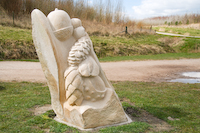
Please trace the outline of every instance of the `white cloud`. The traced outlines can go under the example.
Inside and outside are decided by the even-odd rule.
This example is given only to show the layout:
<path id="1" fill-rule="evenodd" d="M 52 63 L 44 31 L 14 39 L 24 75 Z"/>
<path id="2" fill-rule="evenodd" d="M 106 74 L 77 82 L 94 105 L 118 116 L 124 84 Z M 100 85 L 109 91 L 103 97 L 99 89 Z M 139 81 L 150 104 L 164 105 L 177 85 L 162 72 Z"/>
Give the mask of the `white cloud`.
<path id="1" fill-rule="evenodd" d="M 171 15 L 181 14 L 188 13 L 200 13 L 199 11 L 200 11 L 199 7 L 200 5 L 200 0 L 142 0 L 141 5 L 132 7 L 133 11 L 134 11 L 132 15 L 136 16 L 134 17 L 140 19 L 150 17 L 162 16 Z"/>
<path id="2" fill-rule="evenodd" d="M 88 2 L 88 4 L 93 4 L 93 2 L 94 1 L 90 0 Z"/>

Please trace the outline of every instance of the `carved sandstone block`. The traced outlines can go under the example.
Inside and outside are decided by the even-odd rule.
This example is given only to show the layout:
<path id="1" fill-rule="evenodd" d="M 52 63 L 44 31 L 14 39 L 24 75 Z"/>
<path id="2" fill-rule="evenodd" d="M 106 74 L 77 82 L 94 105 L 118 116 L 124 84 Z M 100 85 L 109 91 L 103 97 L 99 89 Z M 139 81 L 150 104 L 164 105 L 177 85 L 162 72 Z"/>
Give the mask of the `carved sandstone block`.
<path id="1" fill-rule="evenodd" d="M 34 9 L 31 15 L 32 19 L 33 35 L 34 44 L 44 73 L 46 77 L 51 95 L 51 101 L 53 109 L 57 115 L 56 120 L 65 124 L 76 127 L 80 129 L 88 129 L 117 124 L 124 124 L 130 122 L 124 111 L 116 93 L 115 92 L 113 87 L 107 79 L 101 67 L 97 57 L 93 49 L 93 45 L 81 22 L 81 20 L 76 18 L 71 19 L 65 11 L 56 9 L 55 11 L 50 12 L 47 18 L 40 10 Z"/>

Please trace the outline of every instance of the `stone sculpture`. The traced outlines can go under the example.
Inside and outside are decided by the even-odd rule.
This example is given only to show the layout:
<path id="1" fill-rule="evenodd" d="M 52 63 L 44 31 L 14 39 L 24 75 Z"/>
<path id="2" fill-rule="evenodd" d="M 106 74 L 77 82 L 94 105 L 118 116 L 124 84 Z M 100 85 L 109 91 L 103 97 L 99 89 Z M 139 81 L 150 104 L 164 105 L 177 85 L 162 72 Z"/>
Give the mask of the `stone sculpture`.
<path id="1" fill-rule="evenodd" d="M 77 127 L 80 129 L 87 129 L 116 124 L 130 123 L 130 120 L 125 113 L 117 96 L 112 86 L 107 79 L 94 52 L 92 43 L 82 24 L 80 19 L 74 18 L 70 19 L 69 15 L 65 11 L 56 9 L 49 13 L 47 18 L 39 9 L 33 10 L 31 15 L 32 19 L 32 26 L 33 30 L 32 32 L 34 44 L 50 90 L 52 107 L 56 115 L 56 120 L 67 124 L 68 125 Z"/>

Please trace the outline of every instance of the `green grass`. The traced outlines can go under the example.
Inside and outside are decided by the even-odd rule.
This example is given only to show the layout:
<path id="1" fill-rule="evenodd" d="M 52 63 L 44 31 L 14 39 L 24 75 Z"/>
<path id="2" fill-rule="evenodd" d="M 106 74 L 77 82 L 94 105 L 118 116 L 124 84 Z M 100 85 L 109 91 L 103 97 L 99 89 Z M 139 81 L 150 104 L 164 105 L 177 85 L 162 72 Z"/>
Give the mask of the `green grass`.
<path id="1" fill-rule="evenodd" d="M 0 25 L 0 40 L 8 40 L 17 41 L 21 41 L 32 42 L 32 35 L 31 30 L 27 29 L 24 29 L 13 27 L 4 26 Z"/>
<path id="2" fill-rule="evenodd" d="M 91 39 L 94 44 L 111 45 L 121 44 L 129 46 L 136 45 L 146 44 L 150 45 L 159 44 L 158 38 L 160 38 L 160 35 L 144 34 L 134 34 L 136 35 L 124 36 L 91 36 Z"/>
<path id="3" fill-rule="evenodd" d="M 126 56 L 110 57 L 106 57 L 98 59 L 102 62 L 121 61 L 131 60 L 135 61 L 146 60 L 167 60 L 182 59 L 193 59 L 200 58 L 200 53 L 167 53 L 165 54 L 148 55 L 140 55 L 130 56 Z"/>
<path id="4" fill-rule="evenodd" d="M 112 82 L 120 99 L 124 98 L 128 99 L 136 106 L 132 108 L 138 109 L 139 108 L 144 109 L 152 114 L 157 117 L 165 121 L 174 127 L 174 130 L 170 132 L 192 132 L 196 133 L 200 132 L 200 84 L 167 83 L 139 82 Z M 1 82 L 0 85 L 0 132 L 31 132 L 36 133 L 45 132 L 45 130 L 49 130 L 51 132 L 61 133 L 62 132 L 80 132 L 79 130 L 57 122 L 48 116 L 52 115 L 52 111 L 49 111 L 39 116 L 35 116 L 30 110 L 36 106 L 42 106 L 46 104 L 50 104 L 50 96 L 49 91 L 47 86 L 43 84 L 23 82 L 19 83 L 11 83 Z M 149 131 L 149 125 L 144 122 L 134 122 L 130 124 L 114 127 L 110 127 L 98 130 L 98 132 L 107 133 L 123 132 L 130 133 L 135 132 L 137 133 Z M 123 108 L 131 107 L 129 104 L 123 102 Z M 171 121 L 166 118 L 169 117 L 176 118 L 180 120 Z"/>
<path id="5" fill-rule="evenodd" d="M 99 58 L 99 61 L 102 62 L 125 61 L 136 61 L 153 60 L 167 60 L 184 59 L 196 59 L 200 58 L 200 53 L 168 53 L 164 54 L 148 55 L 143 55 L 127 56 L 110 57 Z M 20 61 L 35 62 L 39 62 L 39 60 L 37 59 L 12 59 L 8 60 L 0 60 L 1 61 Z"/>
<path id="6" fill-rule="evenodd" d="M 31 108 L 35 106 L 35 105 L 39 105 L 41 106 L 45 104 L 50 104 L 50 95 L 49 97 L 47 86 L 43 86 L 42 84 L 24 83 L 0 83 L 0 92 L 1 90 L 0 97 L 0 102 L 1 106 L 0 111 L 1 112 L 0 117 L 1 118 L 0 127 L 1 132 L 35 132 L 39 131 L 36 127 L 36 129 L 33 128 L 29 125 L 27 125 L 27 121 L 28 121 L 34 117 L 32 113 L 28 110 Z"/>
<path id="7" fill-rule="evenodd" d="M 173 55 L 170 53 L 180 53 L 178 54 L 173 54 L 178 58 L 182 58 L 183 53 L 198 53 L 200 50 L 199 45 L 200 47 L 200 39 L 188 38 L 181 38 L 159 35 L 146 34 L 142 34 L 136 33 L 138 34 L 123 36 L 90 36 L 93 43 L 96 54 L 100 60 L 104 61 L 109 60 L 107 61 L 118 60 L 116 61 L 125 60 L 135 60 L 135 58 L 147 60 L 144 58 L 152 58 L 157 57 L 163 59 L 165 59 L 160 57 L 172 58 Z M 15 59 L 22 60 L 37 59 L 37 57 L 33 43 L 32 39 L 31 30 L 29 29 L 22 29 L 14 27 L 8 27 L 0 25 L 0 60 L 11 60 Z M 181 54 L 181 57 L 176 56 Z M 149 54 L 149 57 L 145 56 Z M 169 57 L 166 56 L 169 55 Z"/>
<path id="8" fill-rule="evenodd" d="M 128 45 L 143 44 L 147 44 L 151 45 L 160 43 L 156 40 L 160 37 L 156 35 L 155 35 L 135 34 L 137 35 L 130 36 L 128 37 L 124 36 L 120 37 L 120 36 L 115 37 L 109 36 L 91 36 L 91 40 L 92 40 L 94 44 L 112 45 L 119 44 Z M 4 26 L 0 25 L 0 40 L 9 40 L 18 41 L 22 41 L 22 40 L 27 42 L 30 41 L 31 43 L 32 39 L 32 30 L 28 29 L 24 29 L 13 27 Z"/>
<path id="9" fill-rule="evenodd" d="M 4 26 L 0 25 L 0 60 L 11 59 L 36 59 L 37 57 L 35 50 L 35 48 L 33 44 L 31 30 L 25 29 L 20 29 L 20 28 Z"/>
<path id="10" fill-rule="evenodd" d="M 39 62 L 39 59 L 10 59 L 4 60 L 0 59 L 0 61 L 19 61 L 32 62 Z"/>
<path id="11" fill-rule="evenodd" d="M 8 133 L 15 132 L 20 132 L 24 133 L 27 132 L 36 133 L 40 133 L 45 132 L 45 129 L 47 129 L 51 132 L 59 133 L 64 132 L 80 132 L 80 130 L 73 128 L 63 124 L 57 122 L 48 116 L 52 114 L 52 110 L 38 116 L 34 116 L 33 112 L 29 110 L 32 109 L 37 105 L 38 106 L 42 106 L 46 104 L 50 104 L 50 94 L 47 86 L 43 84 L 35 83 L 22 82 L 20 83 L 10 83 L 0 82 L 0 132 Z M 112 127 L 101 129 L 97 132 L 107 133 L 122 132 L 142 132 L 146 131 L 150 127 L 147 123 L 139 122 L 135 122 L 130 124 L 114 127 Z"/>
<path id="12" fill-rule="evenodd" d="M 121 132 L 126 133 L 141 133 L 146 131 L 143 129 L 148 129 L 150 127 L 147 123 L 141 122 L 133 122 L 133 123 L 126 125 L 119 126 L 115 127 L 110 127 L 103 129 L 102 129 L 97 132 L 104 133 L 123 133 Z"/>
<path id="13" fill-rule="evenodd" d="M 196 59 L 200 58 L 200 53 L 168 53 L 164 54 L 148 55 L 143 55 L 127 56 L 110 57 L 99 58 L 99 61 L 102 62 L 123 61 L 136 61 L 153 60 L 167 60 L 184 59 Z M 1 61 L 20 61 L 35 62 L 39 62 L 39 60 L 37 59 L 13 59 L 9 60 L 0 60 Z"/>
<path id="14" fill-rule="evenodd" d="M 200 36 L 200 30 L 196 29 L 188 28 L 183 28 L 169 27 L 153 27 L 153 29 L 159 31 L 160 28 L 164 28 L 165 30 L 165 32 L 169 32 L 183 35 L 186 33 L 189 33 L 191 37 L 192 36 Z"/>
<path id="15" fill-rule="evenodd" d="M 200 39 L 193 39 L 195 38 L 191 39 L 186 38 L 184 39 L 185 43 L 181 46 L 179 47 L 180 51 L 187 53 L 188 52 L 200 52 Z"/>
<path id="16" fill-rule="evenodd" d="M 200 84 L 194 84 L 172 83 L 153 83 L 146 82 L 148 83 L 142 82 L 117 82 L 113 84 L 119 97 L 122 98 L 126 98 L 130 100 L 130 102 L 134 103 L 136 107 L 138 107 L 144 109 L 152 114 L 157 117 L 167 122 L 175 128 L 173 132 L 191 132 L 196 133 L 200 132 Z M 181 120 L 170 121 L 168 118 L 169 116 L 173 118 L 176 118 Z"/>
<path id="17" fill-rule="evenodd" d="M 94 49 L 98 57 L 115 56 L 122 56 L 139 55 L 156 54 L 165 52 L 165 49 L 162 49 L 160 45 L 163 44 L 159 41 L 157 40 L 162 37 L 164 37 L 159 35 L 143 34 L 134 34 L 136 35 L 124 36 L 90 36 L 94 46 Z"/>

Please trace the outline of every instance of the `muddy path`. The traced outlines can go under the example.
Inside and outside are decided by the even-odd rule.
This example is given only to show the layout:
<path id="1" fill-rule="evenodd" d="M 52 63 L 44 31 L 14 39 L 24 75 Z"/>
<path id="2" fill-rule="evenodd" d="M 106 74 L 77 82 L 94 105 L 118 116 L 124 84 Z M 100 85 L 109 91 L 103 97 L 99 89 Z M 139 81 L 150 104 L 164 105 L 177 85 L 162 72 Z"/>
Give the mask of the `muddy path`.
<path id="1" fill-rule="evenodd" d="M 200 59 L 182 59 L 180 60 L 159 60 L 155 61 L 151 60 L 147 61 L 134 61 L 112 62 L 102 62 L 101 65 L 108 79 L 112 81 L 135 81 L 156 82 L 162 82 L 167 81 L 170 79 L 178 78 L 182 72 L 199 71 L 200 71 Z M 0 64 L 0 81 L 4 81 L 9 82 L 15 81 L 19 82 L 21 81 L 36 82 L 46 82 L 46 80 L 39 62 L 33 62 L 11 61 L 1 61 Z"/>

